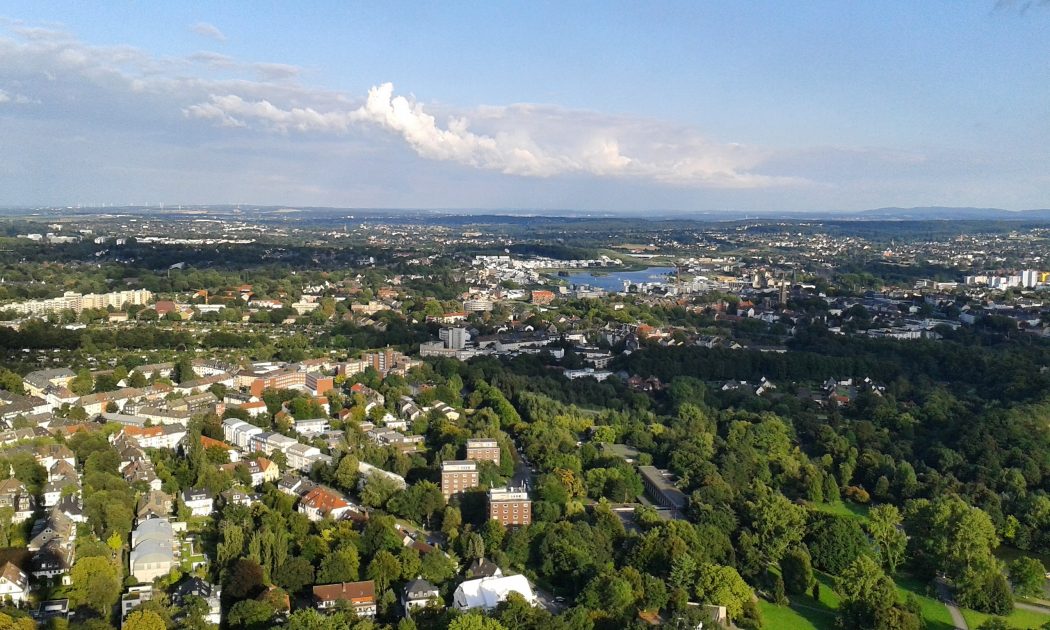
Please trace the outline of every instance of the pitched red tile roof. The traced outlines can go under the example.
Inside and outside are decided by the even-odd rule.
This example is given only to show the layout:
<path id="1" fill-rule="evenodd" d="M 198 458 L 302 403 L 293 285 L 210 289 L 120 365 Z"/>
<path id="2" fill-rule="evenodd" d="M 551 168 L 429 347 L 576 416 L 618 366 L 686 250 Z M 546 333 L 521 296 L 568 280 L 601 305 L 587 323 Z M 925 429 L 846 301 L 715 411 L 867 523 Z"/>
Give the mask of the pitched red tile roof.
<path id="1" fill-rule="evenodd" d="M 318 585 L 313 587 L 313 596 L 320 601 L 349 601 L 356 604 L 370 604 L 375 602 L 375 589 L 374 580 L 355 582 L 348 582 L 325 585 Z"/>
<path id="2" fill-rule="evenodd" d="M 202 435 L 200 439 L 201 444 L 205 449 L 210 448 L 220 448 L 224 450 L 233 450 L 232 446 L 220 440 L 218 440 Z"/>
<path id="3" fill-rule="evenodd" d="M 333 492 L 321 487 L 317 487 L 306 494 L 302 499 L 302 504 L 326 513 L 338 508 L 350 507 L 351 504 Z"/>

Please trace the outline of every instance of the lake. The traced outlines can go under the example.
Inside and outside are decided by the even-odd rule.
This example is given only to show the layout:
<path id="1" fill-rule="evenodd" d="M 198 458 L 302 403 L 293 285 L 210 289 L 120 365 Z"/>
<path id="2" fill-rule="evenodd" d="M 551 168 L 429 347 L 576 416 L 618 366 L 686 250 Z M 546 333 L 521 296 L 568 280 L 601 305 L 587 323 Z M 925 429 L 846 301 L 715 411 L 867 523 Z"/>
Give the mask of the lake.
<path id="1" fill-rule="evenodd" d="M 609 292 L 622 292 L 624 281 L 634 284 L 644 283 L 667 282 L 674 277 L 667 275 L 676 271 L 674 267 L 650 267 L 639 271 L 617 271 L 606 268 L 599 271 L 606 275 L 592 276 L 590 270 L 572 273 L 567 276 L 559 276 L 559 279 L 565 280 L 571 285 L 581 286 L 585 285 L 595 288 L 603 289 Z"/>

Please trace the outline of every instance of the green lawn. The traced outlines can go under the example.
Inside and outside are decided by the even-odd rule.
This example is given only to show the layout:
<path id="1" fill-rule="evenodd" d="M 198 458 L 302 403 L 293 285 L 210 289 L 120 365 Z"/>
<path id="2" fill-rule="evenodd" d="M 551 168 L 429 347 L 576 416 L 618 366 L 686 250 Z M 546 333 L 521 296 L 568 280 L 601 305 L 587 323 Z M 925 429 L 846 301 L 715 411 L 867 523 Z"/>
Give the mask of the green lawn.
<path id="1" fill-rule="evenodd" d="M 37 593 L 40 600 L 48 600 L 70 598 L 73 588 L 72 586 L 63 586 L 59 580 L 55 586 L 48 588 L 45 583 L 40 583 Z"/>
<path id="2" fill-rule="evenodd" d="M 206 556 L 202 553 L 198 552 L 194 553 L 194 545 L 190 540 L 185 540 L 181 542 L 180 559 L 180 565 L 183 572 L 188 573 L 192 571 L 194 563 L 206 561 Z"/>
<path id="3" fill-rule="evenodd" d="M 850 517 L 854 517 L 860 520 L 862 524 L 866 523 L 868 519 L 868 513 L 870 508 L 866 505 L 862 505 L 851 502 L 845 502 L 840 500 L 833 503 L 816 502 L 807 504 L 814 510 L 839 516 Z"/>
<path id="4" fill-rule="evenodd" d="M 914 595 L 919 601 L 922 615 L 926 623 L 926 630 L 953 630 L 955 627 L 947 607 L 935 597 L 926 595 L 926 585 L 920 581 L 909 577 L 901 577 L 896 580 L 898 590 L 901 594 L 902 599 L 909 594 Z"/>
<path id="5" fill-rule="evenodd" d="M 808 596 L 792 596 L 790 606 L 778 606 L 764 600 L 758 602 L 767 628 L 791 630 L 830 630 L 835 628 L 836 611 L 841 600 L 834 590 L 834 578 L 824 573 L 817 573 L 816 576 L 821 585 L 819 603 Z M 908 578 L 901 578 L 896 581 L 902 598 L 911 593 L 919 600 L 922 615 L 926 623 L 926 630 L 953 630 L 954 626 L 946 606 L 938 600 L 925 594 L 925 585 L 918 581 Z M 970 627 L 976 629 L 976 623 Z"/>
<path id="6" fill-rule="evenodd" d="M 826 613 L 809 617 L 805 616 L 795 609 L 783 606 L 778 606 L 764 600 L 759 600 L 758 604 L 763 618 L 764 627 L 786 630 L 833 630 L 835 626 L 835 618 L 833 613 Z"/>
<path id="7" fill-rule="evenodd" d="M 183 557 L 180 562 L 180 568 L 183 573 L 190 573 L 193 571 L 195 563 L 203 562 L 207 559 L 202 555 L 196 555 L 198 556 Z"/>
<path id="8" fill-rule="evenodd" d="M 819 605 L 830 610 L 836 610 L 840 603 L 841 599 L 835 590 L 835 584 L 834 577 L 824 572 L 816 571 L 815 576 L 821 586 Z M 814 604 L 810 597 L 806 597 L 804 603 L 810 605 Z"/>
<path id="9" fill-rule="evenodd" d="M 183 519 L 187 524 L 187 533 L 199 533 L 204 531 L 211 524 L 212 517 L 208 516 L 191 516 Z"/>
<path id="10" fill-rule="evenodd" d="M 763 616 L 765 627 L 790 630 L 831 630 L 835 628 L 836 610 L 841 600 L 833 588 L 833 578 L 827 574 L 817 573 L 816 578 L 821 584 L 819 601 L 815 601 L 808 595 L 792 595 L 790 606 L 781 606 L 759 599 L 759 606 Z"/>
<path id="11" fill-rule="evenodd" d="M 1050 621 L 1050 615 L 1019 609 L 1015 609 L 1012 613 L 1005 618 L 1010 627 L 1021 629 L 1038 629 Z M 976 629 L 979 625 L 992 616 L 967 609 L 962 609 L 963 615 L 971 629 Z"/>

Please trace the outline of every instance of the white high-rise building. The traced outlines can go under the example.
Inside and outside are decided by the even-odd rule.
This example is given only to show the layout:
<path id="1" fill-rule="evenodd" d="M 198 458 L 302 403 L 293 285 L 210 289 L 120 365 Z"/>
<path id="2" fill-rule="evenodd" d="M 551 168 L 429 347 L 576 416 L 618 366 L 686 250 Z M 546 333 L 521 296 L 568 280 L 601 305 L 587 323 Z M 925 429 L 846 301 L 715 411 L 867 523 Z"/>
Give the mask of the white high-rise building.
<path id="1" fill-rule="evenodd" d="M 29 315 L 38 315 L 69 310 L 79 313 L 85 309 L 105 309 L 110 307 L 121 309 L 128 305 L 147 305 L 152 299 L 152 293 L 144 289 L 82 295 L 81 293 L 67 292 L 61 297 L 0 305 L 0 310 L 10 310 L 20 314 Z"/>
<path id="2" fill-rule="evenodd" d="M 446 348 L 456 350 L 461 350 L 465 348 L 469 335 L 464 327 L 453 327 L 443 329 L 439 331 L 439 336 L 441 340 L 445 342 Z"/>

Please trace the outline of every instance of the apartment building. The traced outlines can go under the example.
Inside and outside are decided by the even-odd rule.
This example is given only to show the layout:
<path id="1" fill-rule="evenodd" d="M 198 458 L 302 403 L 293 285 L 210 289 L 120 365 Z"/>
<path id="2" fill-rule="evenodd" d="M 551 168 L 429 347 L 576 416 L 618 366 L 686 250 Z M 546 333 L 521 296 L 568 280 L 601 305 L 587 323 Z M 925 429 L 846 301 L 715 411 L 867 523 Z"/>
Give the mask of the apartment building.
<path id="1" fill-rule="evenodd" d="M 349 360 L 339 365 L 339 372 L 347 377 L 364 372 L 369 367 L 373 368 L 379 375 L 384 377 L 391 373 L 404 375 L 409 369 L 422 364 L 419 360 L 411 358 L 398 351 L 391 348 L 387 348 L 378 351 L 367 353 L 358 358 Z"/>
<path id="2" fill-rule="evenodd" d="M 548 290 L 533 290 L 531 293 L 531 303 L 539 305 L 547 305 L 554 301 L 555 295 L 554 293 Z"/>
<path id="3" fill-rule="evenodd" d="M 332 377 L 310 373 L 302 370 L 300 366 L 290 366 L 285 368 L 257 376 L 252 379 L 248 387 L 252 395 L 256 397 L 261 397 L 264 390 L 269 389 L 296 389 L 307 390 L 316 395 L 323 395 L 334 388 L 334 383 Z"/>
<path id="4" fill-rule="evenodd" d="M 490 300 L 484 299 L 472 299 L 464 301 L 464 310 L 468 312 L 481 312 L 492 311 L 494 307 L 494 303 Z"/>
<path id="5" fill-rule="evenodd" d="M 121 309 L 128 305 L 145 305 L 149 303 L 153 296 L 149 290 L 141 289 L 106 293 L 102 294 L 82 294 L 74 292 L 66 292 L 60 297 L 20 302 L 3 305 L 0 310 L 9 310 L 22 315 L 38 315 L 69 310 L 79 313 L 86 309 L 105 309 L 110 307 Z"/>
<path id="6" fill-rule="evenodd" d="M 223 420 L 223 429 L 225 441 L 234 444 L 243 450 L 247 450 L 251 448 L 252 441 L 255 436 L 264 432 L 262 428 L 234 418 L 228 418 Z"/>
<path id="7" fill-rule="evenodd" d="M 531 501 L 527 491 L 523 488 L 498 487 L 490 489 L 488 496 L 489 506 L 489 519 L 499 521 L 503 526 L 522 525 L 527 525 L 531 523 Z"/>
<path id="8" fill-rule="evenodd" d="M 441 490 L 446 499 L 472 488 L 477 487 L 479 479 L 476 462 L 464 460 L 450 460 L 442 463 L 441 478 Z"/>
<path id="9" fill-rule="evenodd" d="M 500 448 L 498 442 L 494 439 L 482 438 L 476 439 L 468 439 L 466 447 L 466 459 L 476 461 L 490 461 L 498 466 L 500 463 Z"/>

